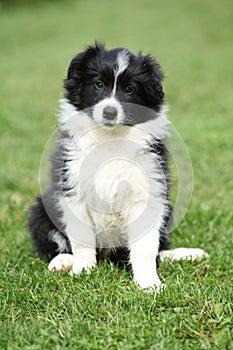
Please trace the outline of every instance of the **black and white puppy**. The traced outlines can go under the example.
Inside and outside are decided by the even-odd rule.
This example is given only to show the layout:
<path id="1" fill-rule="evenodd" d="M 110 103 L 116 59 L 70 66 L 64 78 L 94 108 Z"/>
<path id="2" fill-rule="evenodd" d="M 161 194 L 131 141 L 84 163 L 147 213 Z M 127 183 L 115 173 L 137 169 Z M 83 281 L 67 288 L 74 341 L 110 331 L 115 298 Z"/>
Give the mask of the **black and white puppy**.
<path id="1" fill-rule="evenodd" d="M 61 103 L 61 112 L 59 122 L 59 139 L 52 160 L 51 178 L 52 183 L 48 191 L 37 198 L 37 204 L 30 208 L 29 227 L 37 254 L 50 260 L 49 269 L 58 271 L 65 269 L 77 275 L 84 269 L 88 270 L 93 267 L 100 258 L 107 257 L 116 261 L 127 261 L 132 267 L 134 281 L 142 288 L 153 287 L 159 288 L 161 283 L 156 271 L 156 258 L 160 255 L 161 260 L 169 256 L 175 259 L 200 257 L 206 254 L 200 249 L 192 250 L 182 249 L 167 251 L 172 212 L 169 196 L 170 180 L 165 143 L 165 139 L 169 131 L 169 123 L 165 115 L 166 108 L 162 84 L 163 74 L 158 63 L 149 55 L 133 55 L 129 50 L 120 48 L 107 51 L 103 44 L 97 43 L 78 55 L 71 61 L 65 81 L 65 93 Z"/>

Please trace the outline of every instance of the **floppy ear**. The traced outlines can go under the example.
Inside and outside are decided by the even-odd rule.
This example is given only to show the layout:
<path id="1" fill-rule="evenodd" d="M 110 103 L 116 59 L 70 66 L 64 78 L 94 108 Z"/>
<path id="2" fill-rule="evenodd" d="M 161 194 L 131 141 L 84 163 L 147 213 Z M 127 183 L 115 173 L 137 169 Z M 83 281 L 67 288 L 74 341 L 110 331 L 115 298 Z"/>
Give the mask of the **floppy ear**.
<path id="1" fill-rule="evenodd" d="M 82 66 L 91 61 L 93 59 L 100 53 L 104 50 L 104 44 L 96 41 L 94 44 L 87 47 L 86 50 L 76 55 L 72 60 L 69 66 L 67 75 L 67 79 L 71 79 L 76 77 L 78 72 L 82 72 L 83 71 L 85 67 Z"/>
<path id="2" fill-rule="evenodd" d="M 163 88 L 161 82 L 156 81 L 155 84 L 155 88 L 157 92 L 158 97 L 162 100 L 163 99 L 165 94 L 164 93 Z"/>
<path id="3" fill-rule="evenodd" d="M 72 60 L 69 66 L 66 79 L 64 81 L 65 94 L 64 95 L 71 103 L 79 109 L 81 106 L 81 99 L 80 95 L 83 87 L 84 81 L 84 77 L 85 73 L 91 64 L 98 54 L 101 54 L 101 52 L 104 48 L 103 44 L 96 42 L 93 46 L 88 46 L 86 50 L 76 55 Z"/>
<path id="4" fill-rule="evenodd" d="M 81 53 L 80 53 L 74 57 L 70 63 L 69 67 L 68 68 L 67 79 L 72 79 L 74 74 L 74 73 L 78 71 L 78 67 L 79 67 L 84 56 L 84 52 L 83 52 Z"/>
<path id="5" fill-rule="evenodd" d="M 64 81 L 64 85 L 65 91 L 64 96 L 75 106 L 79 109 L 80 105 L 80 92 L 82 88 L 82 80 L 81 76 L 84 53 L 82 52 L 74 57 L 71 62 L 68 68 L 67 76 Z"/>
<path id="6" fill-rule="evenodd" d="M 162 81 L 164 76 L 160 66 L 156 60 L 150 55 L 147 55 L 143 57 L 143 65 L 152 78 L 153 82 L 152 83 L 152 87 L 156 96 L 156 98 L 157 100 L 162 102 L 163 98 L 164 98 L 164 94 L 162 85 Z"/>

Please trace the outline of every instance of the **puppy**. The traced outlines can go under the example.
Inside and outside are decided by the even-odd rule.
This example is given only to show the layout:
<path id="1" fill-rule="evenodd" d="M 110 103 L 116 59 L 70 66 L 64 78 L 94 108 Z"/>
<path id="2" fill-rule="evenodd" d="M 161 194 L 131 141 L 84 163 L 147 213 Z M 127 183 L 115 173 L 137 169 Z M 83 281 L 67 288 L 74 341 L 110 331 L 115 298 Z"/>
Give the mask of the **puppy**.
<path id="1" fill-rule="evenodd" d="M 131 264 L 134 282 L 143 288 L 153 287 L 160 288 L 161 284 L 156 268 L 156 258 L 160 255 L 161 260 L 169 256 L 174 259 L 204 257 L 205 253 L 201 250 L 180 249 L 168 251 L 169 236 L 172 214 L 172 209 L 169 197 L 170 179 L 165 141 L 169 131 L 169 123 L 165 115 L 166 106 L 162 84 L 163 74 L 157 61 L 149 55 L 134 55 L 129 50 L 120 48 L 107 51 L 103 44 L 97 43 L 74 57 L 69 66 L 68 73 L 64 83 L 65 92 L 61 102 L 61 111 L 59 121 L 59 138 L 51 162 L 51 187 L 37 199 L 37 204 L 31 207 L 28 224 L 37 255 L 50 260 L 49 269 L 59 271 L 63 269 L 70 270 L 70 274 L 79 274 L 83 269 L 89 271 L 99 259 L 107 257 L 115 261 L 121 261 Z"/>

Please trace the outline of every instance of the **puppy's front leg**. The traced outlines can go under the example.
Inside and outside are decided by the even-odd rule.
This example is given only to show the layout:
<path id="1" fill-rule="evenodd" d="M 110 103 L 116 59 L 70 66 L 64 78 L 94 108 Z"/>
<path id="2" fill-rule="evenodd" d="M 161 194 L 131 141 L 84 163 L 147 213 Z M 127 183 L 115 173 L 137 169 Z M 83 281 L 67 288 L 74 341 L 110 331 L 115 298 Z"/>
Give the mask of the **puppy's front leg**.
<path id="1" fill-rule="evenodd" d="M 73 256 L 73 263 L 72 268 L 70 272 L 71 275 L 75 274 L 79 274 L 83 270 L 90 271 L 91 268 L 96 265 L 96 245 L 95 234 L 88 225 L 83 223 L 75 217 L 71 217 L 66 228 L 66 233 L 70 240 Z"/>
<path id="2" fill-rule="evenodd" d="M 92 267 L 96 265 L 96 239 L 95 234 L 89 224 L 83 222 L 79 217 L 79 207 L 75 206 L 75 202 L 67 200 L 63 202 L 63 206 L 65 214 L 65 220 L 67 223 L 65 231 L 66 231 L 66 234 L 70 241 L 73 255 L 73 263 L 72 268 L 70 272 L 72 274 L 79 274 L 83 270 L 89 271 Z"/>
<path id="3" fill-rule="evenodd" d="M 132 266 L 134 282 L 138 284 L 141 288 L 145 288 L 154 287 L 160 290 L 161 282 L 158 276 L 156 268 L 156 258 L 158 253 L 159 243 L 159 232 L 156 228 L 152 228 L 150 231 L 139 238 L 136 241 L 129 244 L 130 252 L 130 261 Z"/>
<path id="4" fill-rule="evenodd" d="M 79 274 L 82 270 L 86 270 L 88 273 L 96 264 L 96 249 L 95 247 L 85 246 L 76 242 L 71 242 L 71 245 L 74 257 L 74 262 L 72 267 L 71 274 Z"/>

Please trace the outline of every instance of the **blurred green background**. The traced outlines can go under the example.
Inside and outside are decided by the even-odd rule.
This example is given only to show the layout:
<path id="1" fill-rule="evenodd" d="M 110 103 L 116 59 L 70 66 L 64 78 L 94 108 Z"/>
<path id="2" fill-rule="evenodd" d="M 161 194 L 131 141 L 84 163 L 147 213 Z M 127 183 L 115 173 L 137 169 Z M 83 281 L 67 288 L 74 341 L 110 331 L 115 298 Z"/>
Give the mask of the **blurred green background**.
<path id="1" fill-rule="evenodd" d="M 107 338 L 110 349 L 157 349 L 166 347 L 170 349 L 231 348 L 232 304 L 231 298 L 233 269 L 232 255 L 233 141 L 233 44 L 233 0 L 118 0 L 76 0 L 0 1 L 0 205 L 0 210 L 1 286 L 0 291 L 2 303 L 2 341 L 0 347 L 8 349 L 37 349 L 46 348 L 59 349 L 71 345 L 78 349 L 104 349 L 103 340 Z M 87 45 L 93 43 L 95 39 L 106 42 L 107 48 L 126 47 L 134 52 L 152 53 L 160 62 L 166 77 L 164 85 L 167 100 L 170 106 L 169 118 L 184 140 L 190 153 L 194 170 L 194 189 L 191 205 L 185 218 L 172 235 L 172 246 L 181 246 L 201 247 L 210 253 L 210 263 L 196 264 L 164 265 L 160 268 L 168 286 L 166 293 L 151 303 L 151 299 L 140 294 L 129 294 L 134 287 L 128 284 L 131 279 L 127 274 L 120 275 L 104 265 L 90 279 L 83 277 L 86 285 L 76 284 L 64 275 L 56 277 L 47 274 L 45 264 L 34 259 L 31 252 L 31 244 L 25 228 L 27 208 L 39 190 L 38 175 L 40 161 L 44 146 L 56 125 L 57 102 L 60 96 L 68 65 L 73 56 Z M 66 339 L 66 334 L 72 334 L 74 326 L 79 338 Z M 82 309 L 75 304 L 77 288 Z M 61 307 L 66 315 L 64 319 L 60 317 Z M 50 308 L 44 309 L 44 299 Z M 105 307 L 104 316 L 101 312 L 104 303 Z M 37 300 L 33 291 L 38 290 Z M 121 304 L 123 299 L 128 298 L 126 303 Z M 105 281 L 101 272 L 107 276 Z M 38 344 L 34 343 L 36 334 Z M 112 281 L 110 288 L 107 281 Z"/>
<path id="2" fill-rule="evenodd" d="M 216 161 L 225 162 L 218 157 L 218 149 L 231 141 L 232 109 L 232 62 L 233 58 L 232 37 L 232 1 L 184 0 L 171 1 L 167 0 L 123 1 L 103 0 L 98 2 L 93 0 L 41 1 L 12 1 L 2 1 L 0 12 L 0 96 L 1 134 L 0 147 L 4 150 L 1 171 L 1 193 L 8 187 L 17 187 L 24 192 L 30 191 L 36 182 L 36 172 L 43 146 L 55 125 L 55 114 L 57 110 L 57 101 L 60 96 L 63 82 L 69 62 L 74 55 L 96 39 L 105 41 L 107 48 L 126 47 L 136 53 L 140 50 L 144 53 L 150 52 L 159 60 L 166 75 L 165 86 L 166 97 L 170 105 L 170 118 L 183 137 L 193 157 L 203 169 L 199 175 L 205 182 L 207 177 L 226 176 L 225 171 L 216 173 Z M 206 171 L 212 167 L 214 171 Z M 20 177 L 20 184 L 16 177 Z"/>

